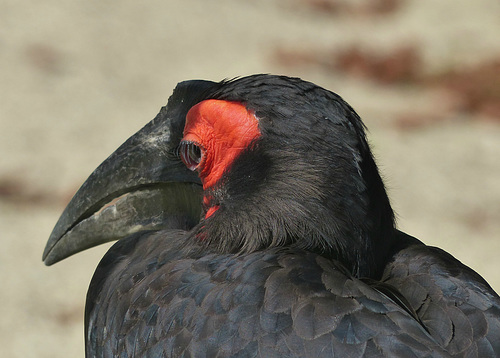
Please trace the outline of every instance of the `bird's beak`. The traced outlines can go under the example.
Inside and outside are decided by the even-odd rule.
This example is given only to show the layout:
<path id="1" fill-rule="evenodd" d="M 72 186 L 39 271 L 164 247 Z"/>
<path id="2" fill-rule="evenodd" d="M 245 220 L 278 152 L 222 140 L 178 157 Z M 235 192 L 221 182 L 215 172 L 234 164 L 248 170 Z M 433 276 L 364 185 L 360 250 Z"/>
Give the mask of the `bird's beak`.
<path id="1" fill-rule="evenodd" d="M 167 107 L 163 108 L 157 117 L 123 144 L 91 174 L 68 204 L 52 232 L 43 253 L 43 259 L 46 265 L 50 265 L 78 252 L 97 245 L 122 238 L 136 232 L 146 230 L 157 230 L 167 228 L 188 229 L 199 223 L 201 212 L 201 184 L 197 175 L 186 168 L 181 161 L 173 154 L 181 138 L 184 125 L 185 115 L 180 109 L 172 111 L 167 108 L 176 100 L 171 98 Z"/>

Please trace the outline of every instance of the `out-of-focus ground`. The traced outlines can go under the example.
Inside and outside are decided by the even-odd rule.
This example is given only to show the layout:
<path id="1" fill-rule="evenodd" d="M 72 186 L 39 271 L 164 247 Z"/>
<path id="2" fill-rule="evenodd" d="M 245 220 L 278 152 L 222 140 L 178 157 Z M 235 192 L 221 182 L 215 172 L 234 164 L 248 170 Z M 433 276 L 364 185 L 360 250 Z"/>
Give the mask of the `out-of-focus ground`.
<path id="1" fill-rule="evenodd" d="M 0 236 L 1 240 L 0 259 L 0 345 L 3 357 L 83 357 L 83 313 L 86 289 L 94 269 L 107 247 L 95 248 L 50 267 L 42 265 L 41 254 L 51 230 L 70 197 L 92 170 L 127 138 L 156 115 L 178 81 L 196 78 L 216 80 L 255 73 L 278 73 L 302 77 L 341 94 L 363 117 L 402 229 L 430 244 L 442 247 L 479 272 L 495 289 L 500 290 L 500 99 L 500 5 L 499 1 L 413 0 L 258 0 L 82 1 L 25 1 L 5 0 L 0 3 Z"/>

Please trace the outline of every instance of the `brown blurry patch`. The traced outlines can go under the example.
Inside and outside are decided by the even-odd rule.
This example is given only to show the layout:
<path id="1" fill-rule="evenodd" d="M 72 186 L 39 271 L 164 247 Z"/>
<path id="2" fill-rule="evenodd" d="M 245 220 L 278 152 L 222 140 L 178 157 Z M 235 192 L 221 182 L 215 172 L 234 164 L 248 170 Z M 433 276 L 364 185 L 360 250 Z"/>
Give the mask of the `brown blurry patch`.
<path id="1" fill-rule="evenodd" d="M 438 74 L 431 75 L 422 79 L 421 84 L 426 87 L 435 88 L 445 91 L 448 95 L 453 97 L 454 101 L 455 111 L 479 115 L 500 122 L 500 58 L 484 61 L 468 68 L 454 69 Z"/>
<path id="2" fill-rule="evenodd" d="M 24 205 L 32 205 L 36 206 L 43 205 L 59 205 L 63 204 L 64 198 L 59 195 L 33 188 L 33 186 L 24 181 L 21 176 L 13 176 L 5 176 L 0 178 L 0 200 L 3 201 L 15 204 Z"/>
<path id="3" fill-rule="evenodd" d="M 415 81 L 420 75 L 422 67 L 422 62 L 420 53 L 415 46 L 403 46 L 386 53 L 380 54 L 371 53 L 358 47 L 354 46 L 334 54 L 334 64 L 335 70 L 352 75 L 384 84 L 388 84 L 407 83 Z"/>
<path id="4" fill-rule="evenodd" d="M 394 48 L 390 51 L 384 52 L 377 52 L 358 46 L 354 45 L 343 49 L 337 50 L 292 49 L 278 48 L 274 53 L 274 60 L 280 65 L 287 67 L 313 67 L 320 68 L 328 73 L 346 75 L 388 86 L 402 85 L 411 86 L 418 90 L 429 92 L 436 98 L 437 107 L 431 115 L 415 112 L 400 115 L 395 120 L 395 125 L 401 129 L 411 129 L 443 121 L 447 117 L 455 117 L 459 114 L 473 115 L 479 118 L 492 120 L 500 123 L 500 58 L 486 60 L 468 68 L 457 67 L 438 73 L 426 74 L 421 52 L 417 45 L 406 45 Z"/>
<path id="5" fill-rule="evenodd" d="M 419 77 L 422 70 L 422 62 L 420 52 L 416 46 L 403 46 L 386 53 L 375 53 L 362 48 L 358 46 L 352 46 L 346 49 L 331 51 L 296 50 L 281 48 L 277 49 L 274 54 L 275 60 L 281 65 L 289 67 L 308 66 L 319 67 L 327 71 L 345 74 L 387 85 L 390 84 L 407 83 L 416 81 Z"/>
<path id="6" fill-rule="evenodd" d="M 411 83 L 423 91 L 432 91 L 436 100 L 434 111 L 431 115 L 419 113 L 410 113 L 402 114 L 395 119 L 394 123 L 397 128 L 405 130 L 426 126 L 451 119 L 457 120 L 464 117 L 459 114 L 471 116 L 476 119 L 494 121 L 500 123 L 500 58 L 491 60 L 487 60 L 466 68 L 454 68 L 436 74 L 418 75 L 414 77 Z"/>
<path id="7" fill-rule="evenodd" d="M 57 324 L 63 326 L 68 326 L 72 324 L 79 324 L 83 319 L 84 306 L 76 305 L 78 306 L 69 307 L 62 309 L 55 314 L 54 319 Z"/>
<path id="8" fill-rule="evenodd" d="M 14 202 L 30 203 L 35 204 L 40 202 L 44 200 L 44 195 L 41 193 L 35 193 L 31 192 L 28 186 L 23 182 L 21 178 L 17 177 L 4 177 L 0 179 L 0 199 L 7 201 Z"/>
<path id="9" fill-rule="evenodd" d="M 495 217 L 495 214 L 485 208 L 479 208 L 469 212 L 462 217 L 462 221 L 472 230 L 479 232 L 484 232 L 491 228 L 495 222 L 498 222 L 498 217 Z"/>
<path id="10" fill-rule="evenodd" d="M 35 43 L 37 44 L 31 44 L 26 47 L 25 52 L 26 57 L 30 64 L 37 69 L 42 72 L 53 74 L 59 73 L 62 71 L 63 63 L 63 57 L 61 53 L 55 48 L 49 44 Z"/>
<path id="11" fill-rule="evenodd" d="M 302 8 L 306 8 L 315 12 L 324 14 L 337 15 L 342 14 L 368 16 L 386 15 L 395 12 L 401 7 L 403 0 L 360 0 L 356 1 L 348 0 L 298 0 L 297 3 Z"/>

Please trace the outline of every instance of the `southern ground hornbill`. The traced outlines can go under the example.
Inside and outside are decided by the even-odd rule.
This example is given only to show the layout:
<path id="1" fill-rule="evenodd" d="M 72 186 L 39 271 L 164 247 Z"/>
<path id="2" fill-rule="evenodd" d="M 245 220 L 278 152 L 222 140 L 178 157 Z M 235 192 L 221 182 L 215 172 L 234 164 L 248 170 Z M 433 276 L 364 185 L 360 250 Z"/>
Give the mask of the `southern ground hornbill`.
<path id="1" fill-rule="evenodd" d="M 66 208 L 49 239 L 43 257 L 47 265 L 106 241 L 119 240 L 102 259 L 89 286 L 85 314 L 87 357 L 422 357 L 492 357 L 500 355 L 500 298 L 479 275 L 442 250 L 428 246 L 395 228 L 393 211 L 365 137 L 364 126 L 355 111 L 337 95 L 301 79 L 267 75 L 256 75 L 218 83 L 200 80 L 181 82 L 157 117 L 129 139 L 93 172 Z"/>

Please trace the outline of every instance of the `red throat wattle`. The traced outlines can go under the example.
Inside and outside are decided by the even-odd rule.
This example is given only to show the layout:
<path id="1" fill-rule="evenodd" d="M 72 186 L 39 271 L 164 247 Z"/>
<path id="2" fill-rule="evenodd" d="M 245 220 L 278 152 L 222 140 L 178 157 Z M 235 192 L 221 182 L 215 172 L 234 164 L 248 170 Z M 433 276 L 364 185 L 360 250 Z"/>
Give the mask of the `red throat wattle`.
<path id="1" fill-rule="evenodd" d="M 253 113 L 240 103 L 221 100 L 210 99 L 201 102 L 191 108 L 186 117 L 183 141 L 191 142 L 200 147 L 202 155 L 201 160 L 197 168 L 204 190 L 213 187 L 221 178 L 226 169 L 230 166 L 237 156 L 261 135 L 258 126 L 258 121 Z M 207 209 L 205 217 L 209 217 L 217 210 L 219 206 L 212 206 Z M 210 200 L 205 197 L 204 201 L 205 205 L 209 204 Z"/>

